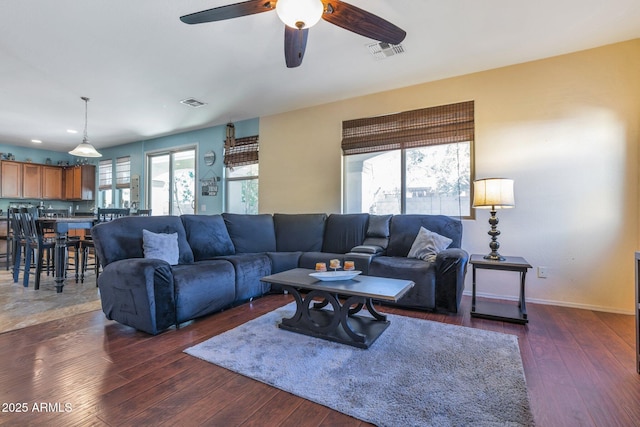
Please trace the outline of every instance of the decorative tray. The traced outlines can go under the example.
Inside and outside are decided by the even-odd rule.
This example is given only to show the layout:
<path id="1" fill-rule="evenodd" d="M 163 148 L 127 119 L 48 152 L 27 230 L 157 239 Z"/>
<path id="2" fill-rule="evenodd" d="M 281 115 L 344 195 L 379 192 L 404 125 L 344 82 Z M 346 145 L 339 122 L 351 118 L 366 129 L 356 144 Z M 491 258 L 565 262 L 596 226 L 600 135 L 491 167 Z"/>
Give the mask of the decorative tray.
<path id="1" fill-rule="evenodd" d="M 352 279 L 363 272 L 356 270 L 352 270 L 350 271 L 336 271 L 318 272 L 310 273 L 309 275 L 322 281 L 331 281 L 348 280 Z"/>

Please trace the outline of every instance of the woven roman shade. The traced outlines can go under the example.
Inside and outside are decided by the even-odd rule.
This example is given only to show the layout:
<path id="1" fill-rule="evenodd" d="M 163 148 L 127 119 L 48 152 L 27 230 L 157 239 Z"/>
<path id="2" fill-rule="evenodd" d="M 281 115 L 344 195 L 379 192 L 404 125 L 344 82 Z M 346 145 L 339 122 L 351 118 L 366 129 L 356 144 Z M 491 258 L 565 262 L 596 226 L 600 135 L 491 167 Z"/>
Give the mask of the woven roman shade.
<path id="1" fill-rule="evenodd" d="M 454 143 L 474 140 L 474 101 L 468 101 L 459 103 L 421 109 L 382 116 L 343 121 L 343 130 L 342 149 L 344 155 L 349 155 L 418 147 L 433 145 Z"/>
<path id="2" fill-rule="evenodd" d="M 231 168 L 258 163 L 259 141 L 259 135 L 249 136 L 250 137 L 237 138 L 228 143 L 225 143 L 224 162 L 225 166 Z"/>

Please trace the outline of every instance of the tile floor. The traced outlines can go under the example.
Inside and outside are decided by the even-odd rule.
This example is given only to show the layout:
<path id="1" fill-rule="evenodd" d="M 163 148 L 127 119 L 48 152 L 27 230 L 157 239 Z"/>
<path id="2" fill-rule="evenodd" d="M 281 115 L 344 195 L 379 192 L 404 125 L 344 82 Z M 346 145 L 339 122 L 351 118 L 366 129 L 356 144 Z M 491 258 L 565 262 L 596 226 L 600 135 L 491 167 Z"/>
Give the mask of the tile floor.
<path id="1" fill-rule="evenodd" d="M 83 283 L 76 283 L 68 278 L 61 294 L 56 293 L 55 282 L 52 276 L 42 274 L 40 287 L 37 291 L 33 289 L 34 276 L 30 277 L 28 289 L 22 286 L 22 272 L 17 283 L 13 283 L 12 270 L 6 270 L 4 262 L 0 266 L 0 333 L 72 315 L 101 309 L 98 290 L 93 272 L 88 274 Z"/>

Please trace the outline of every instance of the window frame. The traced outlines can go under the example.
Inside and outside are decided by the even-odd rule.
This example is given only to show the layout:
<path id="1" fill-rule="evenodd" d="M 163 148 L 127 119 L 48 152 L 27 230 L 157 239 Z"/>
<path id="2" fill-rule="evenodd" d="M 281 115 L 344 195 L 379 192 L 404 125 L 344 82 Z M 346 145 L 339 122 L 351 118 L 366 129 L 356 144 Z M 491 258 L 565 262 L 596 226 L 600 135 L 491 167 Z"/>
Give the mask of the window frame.
<path id="1" fill-rule="evenodd" d="M 225 212 L 232 212 L 228 209 L 232 204 L 230 200 L 231 195 L 230 184 L 245 181 L 256 181 L 259 188 L 259 135 L 255 135 L 238 138 L 233 135 L 225 139 L 223 164 L 225 165 L 224 175 L 225 187 L 224 208 Z M 256 165 L 258 170 L 258 175 L 232 176 L 234 168 L 242 167 Z M 259 212 L 259 195 L 258 198 L 255 214 Z"/>
<path id="2" fill-rule="evenodd" d="M 151 151 L 145 153 L 145 169 L 144 173 L 146 186 L 144 206 L 148 209 L 152 209 L 155 215 L 161 215 L 152 207 L 153 183 L 151 176 L 153 169 L 151 166 L 152 159 L 158 157 L 167 155 L 169 158 L 169 183 L 173 183 L 175 175 L 174 161 L 177 154 L 189 151 L 193 151 L 194 155 L 194 179 L 193 202 L 193 214 L 197 214 L 198 198 L 198 179 L 197 181 L 198 173 L 199 143 L 194 143 L 186 145 L 170 148 Z M 175 194 L 170 186 L 168 203 L 169 209 L 169 215 L 178 216 L 182 214 L 174 212 L 174 200 L 172 196 Z"/>
<path id="3" fill-rule="evenodd" d="M 458 214 L 454 215 L 449 212 L 441 214 L 464 219 L 475 219 L 475 210 L 472 206 L 473 194 L 472 182 L 475 176 L 475 106 L 473 100 L 458 103 L 426 108 L 381 116 L 344 121 L 342 130 L 343 168 L 343 210 L 349 211 L 349 197 L 355 193 L 349 190 L 350 171 L 355 162 L 349 163 L 349 157 L 354 155 L 399 152 L 400 158 L 400 213 L 407 213 L 407 175 L 410 173 L 407 168 L 407 155 L 410 150 L 433 146 L 443 146 L 462 143 L 469 144 L 468 176 L 469 184 L 468 194 L 469 204 L 463 211 L 460 201 L 463 192 L 458 191 Z M 458 163 L 458 183 L 461 179 L 460 170 L 460 163 Z M 363 159 L 362 164 L 367 160 Z"/>
<path id="4" fill-rule="evenodd" d="M 113 159 L 104 159 L 99 161 L 98 166 L 98 182 L 99 204 L 105 207 L 113 206 L 114 201 L 113 180 Z"/>
<path id="5" fill-rule="evenodd" d="M 225 175 L 224 179 L 225 183 L 225 196 L 224 200 L 225 206 L 225 212 L 232 213 L 240 213 L 238 212 L 233 212 L 228 209 L 231 204 L 229 199 L 232 193 L 230 190 L 230 184 L 245 181 L 257 181 L 259 189 L 259 163 L 255 162 L 257 163 L 246 164 L 243 166 L 248 166 L 254 164 L 258 167 L 258 175 L 233 176 L 229 176 L 232 172 L 233 168 L 225 168 Z M 259 196 L 257 206 L 258 210 L 256 213 L 260 212 L 259 211 Z"/>

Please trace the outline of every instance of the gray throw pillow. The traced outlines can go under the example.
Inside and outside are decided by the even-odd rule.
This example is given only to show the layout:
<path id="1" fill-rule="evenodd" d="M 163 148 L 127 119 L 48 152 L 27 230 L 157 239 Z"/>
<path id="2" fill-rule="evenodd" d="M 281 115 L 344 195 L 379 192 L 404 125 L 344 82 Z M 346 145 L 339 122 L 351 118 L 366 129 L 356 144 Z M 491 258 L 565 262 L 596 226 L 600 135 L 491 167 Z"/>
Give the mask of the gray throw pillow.
<path id="1" fill-rule="evenodd" d="M 435 261 L 437 254 L 448 247 L 452 243 L 452 239 L 442 236 L 423 227 L 421 227 L 414 241 L 407 257 L 420 259 L 431 262 Z"/>
<path id="2" fill-rule="evenodd" d="M 144 257 L 147 258 L 159 259 L 165 261 L 171 265 L 177 265 L 179 260 L 178 233 L 173 233 L 169 234 L 165 233 L 154 233 L 143 228 L 143 249 Z"/>

